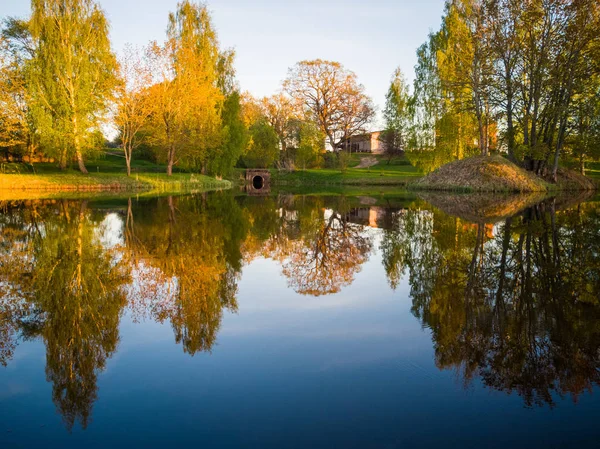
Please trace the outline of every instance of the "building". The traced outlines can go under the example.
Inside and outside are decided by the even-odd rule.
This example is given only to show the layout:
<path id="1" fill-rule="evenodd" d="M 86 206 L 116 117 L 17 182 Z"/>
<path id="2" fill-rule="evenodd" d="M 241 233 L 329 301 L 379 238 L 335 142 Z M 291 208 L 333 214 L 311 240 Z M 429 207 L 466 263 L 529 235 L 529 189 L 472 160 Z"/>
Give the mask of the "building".
<path id="1" fill-rule="evenodd" d="M 353 136 L 348 139 L 343 141 L 339 144 L 338 149 L 346 149 L 352 152 L 380 154 L 384 153 L 385 149 L 385 143 L 380 138 L 383 131 L 376 131 L 354 136 Z"/>

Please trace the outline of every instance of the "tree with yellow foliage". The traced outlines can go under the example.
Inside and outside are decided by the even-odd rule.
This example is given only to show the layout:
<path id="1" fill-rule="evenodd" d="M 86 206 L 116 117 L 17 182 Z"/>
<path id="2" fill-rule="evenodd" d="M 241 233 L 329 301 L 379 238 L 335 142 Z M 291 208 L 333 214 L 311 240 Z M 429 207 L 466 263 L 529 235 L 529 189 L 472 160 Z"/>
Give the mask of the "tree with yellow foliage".
<path id="1" fill-rule="evenodd" d="M 207 7 L 185 1 L 178 4 L 177 12 L 170 14 L 167 32 L 167 40 L 164 45 L 153 44 L 151 52 L 154 63 L 153 71 L 158 78 L 150 90 L 151 101 L 154 106 L 150 122 L 150 139 L 162 159 L 166 159 L 168 176 L 172 174 L 173 166 L 180 163 L 205 172 L 209 150 L 219 145 L 221 136 L 221 111 L 225 97 L 219 87 L 220 81 L 219 74 L 223 56 L 220 51 L 216 36 Z"/>

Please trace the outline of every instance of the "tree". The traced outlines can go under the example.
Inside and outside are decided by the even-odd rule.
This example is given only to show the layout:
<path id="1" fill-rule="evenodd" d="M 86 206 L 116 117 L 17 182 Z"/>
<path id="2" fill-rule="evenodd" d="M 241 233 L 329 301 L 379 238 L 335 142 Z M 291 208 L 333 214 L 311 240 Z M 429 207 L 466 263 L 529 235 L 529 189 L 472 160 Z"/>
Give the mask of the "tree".
<path id="1" fill-rule="evenodd" d="M 467 111 L 473 114 L 476 120 L 477 128 L 477 145 L 480 154 L 486 156 L 489 151 L 489 79 L 491 71 L 491 61 L 487 53 L 487 30 L 483 2 L 479 0 L 460 0 L 447 3 L 447 11 L 444 18 L 441 32 L 445 35 L 445 47 L 438 55 L 442 86 L 447 91 L 456 111 L 461 112 Z"/>
<path id="2" fill-rule="evenodd" d="M 213 149 L 207 164 L 209 173 L 222 176 L 229 174 L 248 146 L 249 137 L 249 132 L 245 125 L 243 115 L 240 95 L 238 91 L 234 91 L 226 97 L 221 114 L 222 126 L 222 132 L 221 145 Z"/>
<path id="3" fill-rule="evenodd" d="M 445 77 L 454 72 L 447 67 L 448 35 L 444 28 L 438 32 L 429 34 L 428 42 L 417 49 L 417 60 L 414 94 L 409 106 L 413 117 L 409 141 L 410 151 L 406 154 L 411 162 L 425 172 L 429 172 L 448 162 L 475 154 L 473 142 L 477 139 L 476 118 L 464 104 L 470 104 L 469 90 L 451 89 L 452 85 Z"/>
<path id="4" fill-rule="evenodd" d="M 87 173 L 84 162 L 85 155 L 94 149 L 101 118 L 106 111 L 116 83 L 116 59 L 111 49 L 108 33 L 108 23 L 101 8 L 91 0 L 32 0 L 32 14 L 30 25 L 35 51 L 27 72 L 29 77 L 28 83 L 32 97 L 33 117 L 42 137 L 47 143 L 47 151 L 57 150 L 61 168 L 65 168 L 74 155 L 82 172 Z"/>
<path id="5" fill-rule="evenodd" d="M 244 123 L 242 100 L 235 78 L 235 71 L 233 65 L 235 53 L 231 50 L 227 50 L 220 53 L 218 68 L 218 86 L 225 97 L 221 113 L 221 139 L 216 146 L 209 149 L 207 165 L 207 172 L 218 176 L 229 175 L 247 146 L 248 138 L 248 132 Z"/>
<path id="6" fill-rule="evenodd" d="M 131 173 L 131 164 L 133 151 L 142 143 L 140 132 L 147 123 L 153 107 L 151 102 L 150 89 L 152 81 L 152 74 L 149 66 L 141 50 L 128 45 L 119 61 L 120 84 L 117 89 L 116 102 L 117 111 L 114 117 L 114 121 L 119 131 L 121 144 L 125 158 L 128 177 Z"/>
<path id="7" fill-rule="evenodd" d="M 269 168 L 277 159 L 279 152 L 279 139 L 275 131 L 265 118 L 261 118 L 250 126 L 249 131 L 250 137 L 248 147 L 243 157 L 245 163 L 247 167 L 260 168 Z"/>
<path id="8" fill-rule="evenodd" d="M 175 81 L 173 68 L 171 62 L 172 55 L 169 46 L 163 46 L 153 43 L 150 49 L 150 54 L 152 69 L 157 82 L 149 88 L 149 99 L 152 109 L 148 124 L 144 131 L 147 135 L 147 140 L 154 150 L 159 160 L 165 160 L 167 164 L 167 175 L 172 175 L 173 167 L 179 162 L 179 158 L 186 147 L 188 108 L 187 100 L 184 95 L 185 89 L 184 83 L 179 80 Z"/>
<path id="9" fill-rule="evenodd" d="M 312 122 L 305 121 L 298 124 L 297 139 L 298 144 L 295 157 L 295 162 L 305 170 L 307 166 L 319 163 L 319 159 L 325 151 L 325 140 L 324 136 L 318 127 Z"/>
<path id="10" fill-rule="evenodd" d="M 440 31 L 431 34 L 428 43 L 419 48 L 414 91 L 414 123 L 411 141 L 415 148 L 427 148 L 427 152 L 417 151 L 409 156 L 418 163 L 425 161 L 428 170 L 448 161 L 475 154 L 473 144 L 477 145 L 477 154 L 485 155 L 495 146 L 497 128 L 504 141 L 502 147 L 510 159 L 521 164 L 527 169 L 556 183 L 560 159 L 566 144 L 571 147 L 577 140 L 575 102 L 585 93 L 587 82 L 600 72 L 598 62 L 598 29 L 600 25 L 600 4 L 592 0 L 565 1 L 559 0 L 447 0 Z"/>
<path id="11" fill-rule="evenodd" d="M 30 98 L 26 81 L 26 62 L 32 55 L 31 39 L 26 23 L 16 19 L 6 19 L 0 34 L 0 147 L 11 153 L 21 155 L 26 152 L 32 154 L 35 148 L 34 139 L 35 132 L 30 113 Z"/>
<path id="12" fill-rule="evenodd" d="M 293 124 L 296 118 L 296 107 L 291 98 L 282 93 L 278 93 L 270 97 L 263 98 L 261 102 L 264 114 L 266 118 L 275 131 L 279 139 L 281 149 L 284 155 L 287 155 L 287 150 L 295 130 Z"/>
<path id="13" fill-rule="evenodd" d="M 220 87 L 226 82 L 225 78 L 220 76 L 220 70 L 229 68 L 225 61 L 229 57 L 220 52 L 217 38 L 206 6 L 195 5 L 187 0 L 179 4 L 176 13 L 170 13 L 166 44 L 161 46 L 155 43 L 152 47 L 153 72 L 157 77 L 157 81 L 150 89 L 151 102 L 155 106 L 151 116 L 149 131 L 149 140 L 157 150 L 160 158 L 166 160 L 168 176 L 172 174 L 173 166 L 181 163 L 206 173 L 210 148 L 216 148 L 221 142 L 221 112 L 224 100 L 224 95 Z"/>
<path id="14" fill-rule="evenodd" d="M 506 120 L 506 126 L 505 133 L 507 152 L 509 159 L 514 162 L 516 161 L 516 147 L 517 127 L 515 123 L 515 109 L 517 105 L 517 79 L 523 43 L 523 35 L 520 31 L 520 17 L 521 9 L 518 1 L 512 0 L 489 0 L 486 9 L 488 17 L 489 36 L 488 45 L 490 57 L 497 62 L 493 66 L 493 71 L 491 75 L 491 101 L 500 111 L 501 116 Z"/>
<path id="15" fill-rule="evenodd" d="M 396 68 L 390 86 L 386 95 L 386 104 L 383 114 L 385 122 L 385 129 L 381 137 L 384 143 L 384 151 L 387 156 L 389 165 L 392 157 L 404 150 L 411 119 L 409 106 L 410 100 L 409 88 L 402 72 L 400 68 Z"/>
<path id="16" fill-rule="evenodd" d="M 310 61 L 302 61 L 289 69 L 288 77 L 284 82 L 284 89 L 301 107 L 306 116 L 315 122 L 326 137 L 332 149 L 336 150 L 352 136 L 363 133 L 375 114 L 371 99 L 366 95 L 364 87 L 358 83 L 356 75 L 352 72 L 345 69 L 340 63 L 318 59 Z"/>
<path id="17" fill-rule="evenodd" d="M 585 162 L 590 159 L 598 160 L 600 157 L 600 75 L 594 75 L 583 81 L 584 85 L 580 90 L 573 100 L 573 110 L 572 137 L 566 140 L 566 146 L 570 148 L 573 157 L 577 160 L 581 174 L 585 174 Z"/>

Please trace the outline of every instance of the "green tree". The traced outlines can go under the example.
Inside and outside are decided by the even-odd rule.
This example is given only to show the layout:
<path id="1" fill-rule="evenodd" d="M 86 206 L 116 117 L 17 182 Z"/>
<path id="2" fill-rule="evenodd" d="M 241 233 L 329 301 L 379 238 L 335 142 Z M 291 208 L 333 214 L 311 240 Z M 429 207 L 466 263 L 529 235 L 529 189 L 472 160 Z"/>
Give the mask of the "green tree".
<path id="1" fill-rule="evenodd" d="M 585 165 L 586 161 L 600 159 L 600 74 L 591 77 L 584 81 L 584 86 L 576 96 L 573 101 L 572 124 L 571 137 L 566 140 L 566 146 L 571 149 L 572 156 L 577 160 L 581 174 L 585 174 Z"/>
<path id="2" fill-rule="evenodd" d="M 541 176 L 557 182 L 559 162 L 565 148 L 572 151 L 575 144 L 580 154 L 589 141 L 587 137 L 578 138 L 577 133 L 587 133 L 587 125 L 576 117 L 583 112 L 581 98 L 589 95 L 588 82 L 600 73 L 597 31 L 600 26 L 600 4 L 592 0 L 569 2 L 558 0 L 538 0 L 525 2 L 518 0 L 450 0 L 446 3 L 441 29 L 430 35 L 429 41 L 418 49 L 413 102 L 413 124 L 410 141 L 411 151 L 408 157 L 427 172 L 446 162 L 476 154 L 488 154 L 496 145 L 498 133 L 500 137 L 500 148 L 506 151 L 509 158 Z"/>
<path id="3" fill-rule="evenodd" d="M 249 133 L 244 123 L 242 114 L 241 99 L 238 91 L 234 91 L 226 97 L 223 107 L 221 116 L 222 122 L 222 144 L 213 150 L 208 161 L 208 173 L 215 174 L 221 176 L 230 174 L 233 168 L 240 158 L 248 145 Z"/>
<path id="4" fill-rule="evenodd" d="M 385 124 L 385 130 L 380 137 L 384 144 L 384 151 L 387 156 L 389 164 L 393 156 L 397 155 L 404 150 L 410 125 L 411 117 L 411 112 L 409 108 L 410 96 L 408 85 L 404 76 L 400 68 L 397 68 L 394 72 L 390 86 L 386 95 L 386 103 L 383 113 Z"/>
<path id="5" fill-rule="evenodd" d="M 243 157 L 244 162 L 247 167 L 260 168 L 270 168 L 278 158 L 279 152 L 279 139 L 276 132 L 263 116 L 251 125 L 249 131 L 250 137 L 248 147 Z"/>
<path id="6" fill-rule="evenodd" d="M 91 0 L 32 0 L 32 14 L 30 22 L 30 29 L 34 44 L 35 52 L 27 71 L 29 78 L 28 84 L 32 98 L 33 116 L 48 153 L 56 153 L 61 168 L 65 168 L 74 155 L 82 172 L 87 173 L 84 162 L 85 155 L 98 148 L 96 131 L 111 99 L 116 81 L 116 59 L 111 49 L 108 32 L 108 23 L 101 8 Z"/>
<path id="7" fill-rule="evenodd" d="M 298 146 L 296 150 L 295 160 L 296 164 L 304 169 L 320 163 L 321 156 L 325 151 L 325 137 L 318 127 L 312 122 L 303 121 L 299 123 L 298 136 Z"/>
<path id="8" fill-rule="evenodd" d="M 35 130 L 30 111 L 30 95 L 27 87 L 26 64 L 31 57 L 33 51 L 31 37 L 26 23 L 20 20 L 9 18 L 4 21 L 0 34 L 0 148 L 4 148 L 6 156 L 12 155 L 20 157 L 26 154 L 30 155 L 35 151 L 36 145 Z"/>

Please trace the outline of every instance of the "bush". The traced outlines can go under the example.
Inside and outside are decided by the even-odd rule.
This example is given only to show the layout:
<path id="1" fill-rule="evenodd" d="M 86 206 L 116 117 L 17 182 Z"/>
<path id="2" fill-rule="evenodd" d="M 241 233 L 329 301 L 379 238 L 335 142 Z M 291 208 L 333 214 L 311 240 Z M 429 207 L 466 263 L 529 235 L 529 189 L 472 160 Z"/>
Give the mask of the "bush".
<path id="1" fill-rule="evenodd" d="M 346 151 L 341 150 L 337 153 L 338 167 L 342 172 L 345 172 L 348 167 L 351 158 L 349 153 Z"/>
<path id="2" fill-rule="evenodd" d="M 338 167 L 338 165 L 337 154 L 333 152 L 326 152 L 323 156 L 323 162 L 324 168 L 330 169 L 334 169 Z"/>

